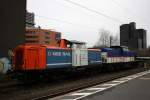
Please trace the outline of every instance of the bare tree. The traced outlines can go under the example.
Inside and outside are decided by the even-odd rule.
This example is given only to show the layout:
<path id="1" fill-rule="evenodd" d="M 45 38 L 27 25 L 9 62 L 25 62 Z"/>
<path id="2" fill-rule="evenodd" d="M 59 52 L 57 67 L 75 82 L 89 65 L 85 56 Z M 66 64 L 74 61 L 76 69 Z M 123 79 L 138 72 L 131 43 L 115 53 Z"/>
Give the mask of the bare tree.
<path id="1" fill-rule="evenodd" d="M 99 32 L 99 36 L 98 40 L 95 45 L 95 47 L 99 47 L 110 46 L 110 32 L 104 29 L 101 29 Z"/>
<path id="2" fill-rule="evenodd" d="M 104 29 L 100 29 L 99 32 L 99 36 L 97 41 L 94 47 L 98 48 L 96 47 L 100 48 L 98 47 L 104 47 L 115 46 L 119 46 L 120 44 L 119 34 L 114 35 L 116 36 L 110 35 L 110 31 Z"/>

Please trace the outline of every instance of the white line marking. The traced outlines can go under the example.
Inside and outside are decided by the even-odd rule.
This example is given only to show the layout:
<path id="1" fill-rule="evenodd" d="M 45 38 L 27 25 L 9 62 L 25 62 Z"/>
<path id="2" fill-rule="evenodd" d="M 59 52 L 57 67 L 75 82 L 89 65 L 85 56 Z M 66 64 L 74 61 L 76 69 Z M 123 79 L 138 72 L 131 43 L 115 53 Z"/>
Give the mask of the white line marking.
<path id="1" fill-rule="evenodd" d="M 107 83 L 100 86 L 114 86 L 118 84 L 113 84 L 109 83 L 111 84 Z"/>
<path id="2" fill-rule="evenodd" d="M 107 88 L 88 88 L 90 89 L 86 89 L 89 90 L 105 90 Z"/>
<path id="3" fill-rule="evenodd" d="M 127 78 L 136 78 L 138 76 L 130 76 Z"/>
<path id="4" fill-rule="evenodd" d="M 77 100 L 75 99 L 60 99 L 63 100 Z"/>
<path id="5" fill-rule="evenodd" d="M 81 95 L 85 96 L 93 93 L 74 93 L 70 95 Z"/>
<path id="6" fill-rule="evenodd" d="M 123 78 L 119 80 L 121 81 L 125 81 L 125 82 L 130 80 L 134 78 Z"/>
<path id="7" fill-rule="evenodd" d="M 126 81 L 121 81 L 117 80 L 119 81 L 115 80 L 117 81 L 113 81 L 111 82 L 116 82 L 117 84 L 125 82 Z"/>

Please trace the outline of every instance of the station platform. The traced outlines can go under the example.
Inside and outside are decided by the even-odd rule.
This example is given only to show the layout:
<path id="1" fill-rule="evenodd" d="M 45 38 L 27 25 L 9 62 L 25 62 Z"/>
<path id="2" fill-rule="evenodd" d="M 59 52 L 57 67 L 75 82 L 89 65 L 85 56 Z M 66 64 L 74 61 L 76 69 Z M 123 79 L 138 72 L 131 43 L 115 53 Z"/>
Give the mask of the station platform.
<path id="1" fill-rule="evenodd" d="M 124 83 L 125 84 L 121 84 L 117 86 L 115 86 L 115 87 L 102 92 L 100 92 L 96 94 L 92 95 L 88 97 L 83 98 L 82 100 L 150 100 L 150 74 L 146 74 L 146 75 L 139 77 Z"/>
<path id="2" fill-rule="evenodd" d="M 147 71 L 146 71 L 132 75 L 118 79 L 105 83 L 101 84 L 91 87 L 81 90 L 77 91 L 61 96 L 51 99 L 48 100 L 150 100 L 150 70 L 149 70 Z"/>

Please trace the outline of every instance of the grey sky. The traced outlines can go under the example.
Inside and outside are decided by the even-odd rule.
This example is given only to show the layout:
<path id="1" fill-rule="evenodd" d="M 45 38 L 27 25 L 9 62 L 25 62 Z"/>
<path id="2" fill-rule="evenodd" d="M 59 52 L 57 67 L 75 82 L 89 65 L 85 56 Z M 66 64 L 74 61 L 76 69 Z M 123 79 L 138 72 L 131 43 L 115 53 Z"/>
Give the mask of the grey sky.
<path id="1" fill-rule="evenodd" d="M 89 11 L 69 3 L 64 0 L 28 0 L 27 3 L 27 10 L 36 14 L 36 24 L 39 25 L 44 28 L 50 29 L 54 29 L 58 31 L 62 32 L 62 34 L 63 38 L 67 38 L 67 39 L 83 41 L 87 42 L 88 46 L 90 46 L 94 45 L 98 38 L 98 31 L 103 28 L 110 31 L 113 35 L 119 33 L 119 25 L 126 23 L 128 23 L 131 21 L 135 21 L 137 24 L 137 28 L 143 28 L 147 30 L 148 40 L 148 45 L 150 45 L 150 40 L 149 42 L 150 34 L 149 35 L 150 27 L 150 0 L 72 0 L 72 1 L 80 4 L 85 6 L 89 8 L 105 14 L 109 16 L 113 17 L 121 21 L 121 23 L 108 19 L 95 13 L 89 12 Z"/>

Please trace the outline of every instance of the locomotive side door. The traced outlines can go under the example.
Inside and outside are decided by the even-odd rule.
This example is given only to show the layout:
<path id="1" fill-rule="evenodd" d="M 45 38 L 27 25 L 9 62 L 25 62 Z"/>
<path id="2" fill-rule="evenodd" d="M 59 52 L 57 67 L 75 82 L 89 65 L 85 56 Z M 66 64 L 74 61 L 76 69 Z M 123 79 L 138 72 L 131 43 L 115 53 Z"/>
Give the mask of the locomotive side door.
<path id="1" fill-rule="evenodd" d="M 72 47 L 72 66 L 84 66 L 88 65 L 88 52 L 84 45 L 85 44 L 73 44 Z"/>
<path id="2" fill-rule="evenodd" d="M 72 49 L 72 66 L 80 66 L 80 62 L 81 64 L 80 59 L 80 49 Z"/>
<path id="3" fill-rule="evenodd" d="M 26 70 L 33 70 L 37 68 L 35 67 L 37 67 L 39 62 L 38 55 L 38 49 L 34 48 L 31 48 L 26 51 L 26 53 L 25 57 L 26 55 L 25 60 L 25 66 Z"/>
<path id="4" fill-rule="evenodd" d="M 46 51 L 45 47 L 36 47 L 34 48 L 29 48 L 26 52 L 25 62 L 25 66 L 26 70 L 41 70 L 45 69 L 46 63 Z"/>

